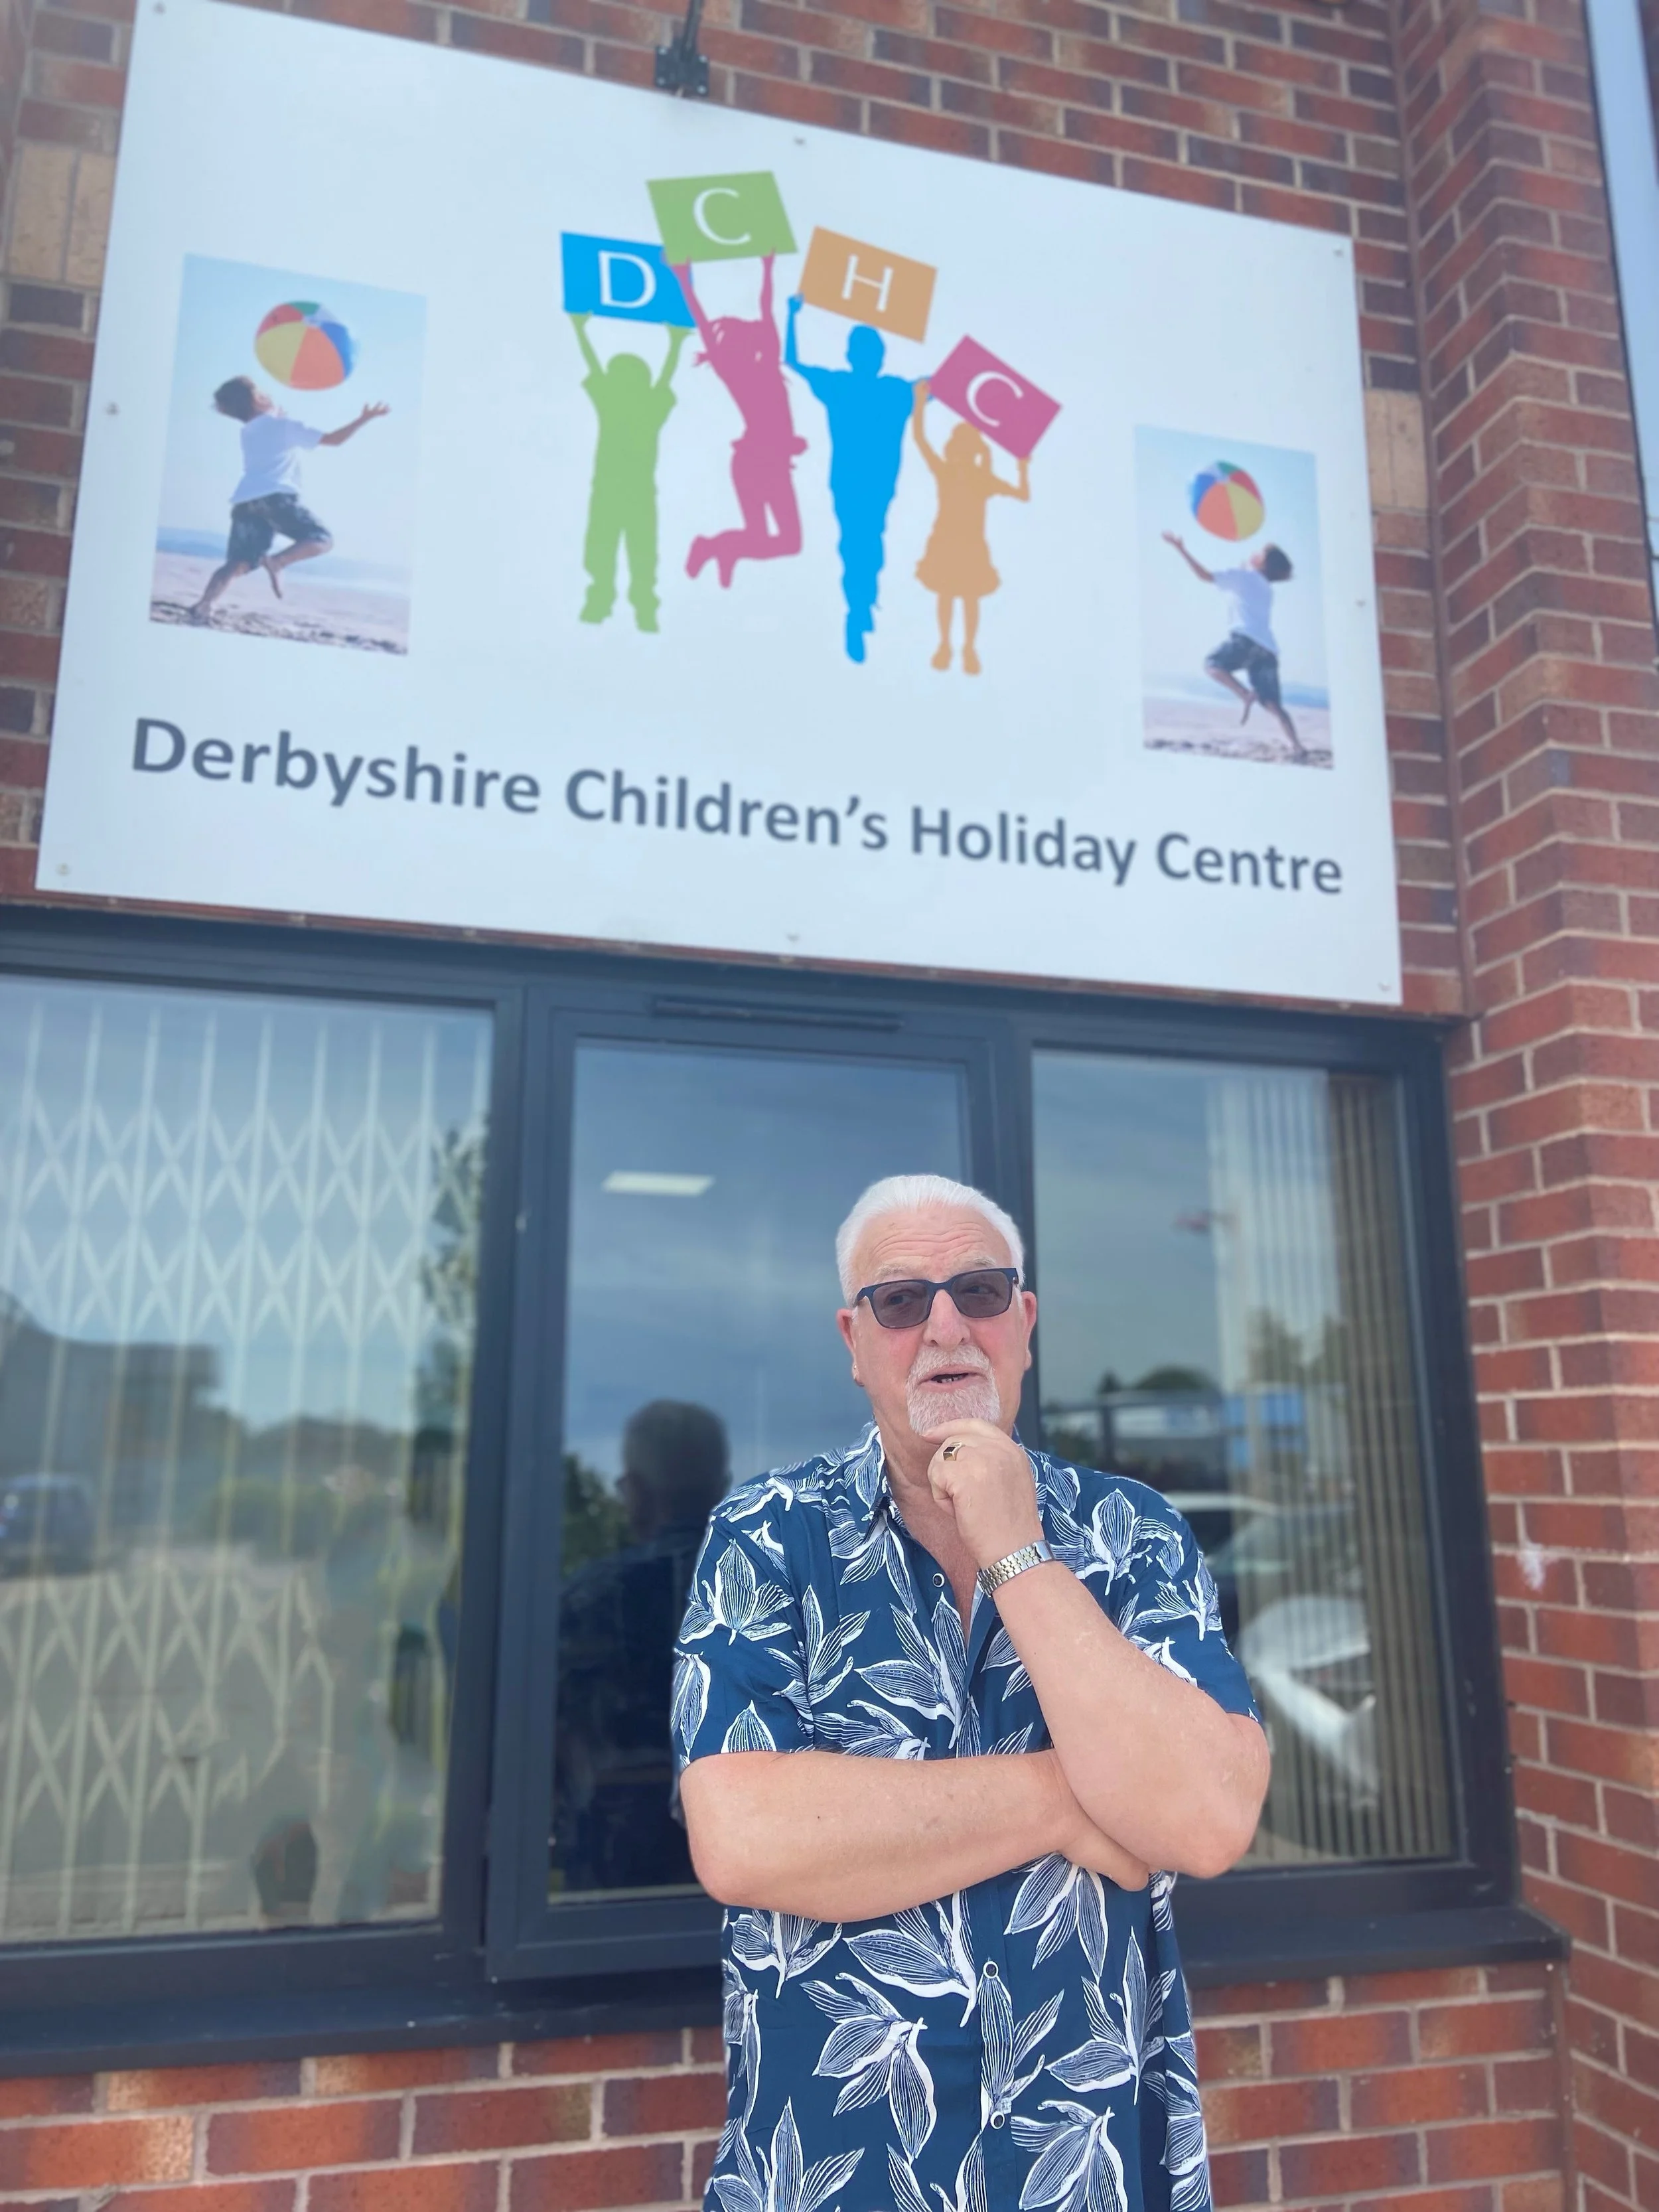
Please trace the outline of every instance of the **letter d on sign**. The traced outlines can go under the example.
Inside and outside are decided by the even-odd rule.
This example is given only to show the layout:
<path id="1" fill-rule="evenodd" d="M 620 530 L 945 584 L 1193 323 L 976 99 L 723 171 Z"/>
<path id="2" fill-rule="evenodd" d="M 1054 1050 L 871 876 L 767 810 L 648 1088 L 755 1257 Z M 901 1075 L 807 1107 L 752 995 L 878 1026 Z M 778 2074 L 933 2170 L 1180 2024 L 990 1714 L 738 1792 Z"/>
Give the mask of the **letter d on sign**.
<path id="1" fill-rule="evenodd" d="M 136 726 L 132 766 L 136 771 L 159 774 L 175 770 L 184 760 L 186 750 L 186 740 L 184 732 L 170 721 L 150 718 L 139 718 Z M 165 733 L 170 748 L 167 758 L 151 757 L 151 733 Z"/>

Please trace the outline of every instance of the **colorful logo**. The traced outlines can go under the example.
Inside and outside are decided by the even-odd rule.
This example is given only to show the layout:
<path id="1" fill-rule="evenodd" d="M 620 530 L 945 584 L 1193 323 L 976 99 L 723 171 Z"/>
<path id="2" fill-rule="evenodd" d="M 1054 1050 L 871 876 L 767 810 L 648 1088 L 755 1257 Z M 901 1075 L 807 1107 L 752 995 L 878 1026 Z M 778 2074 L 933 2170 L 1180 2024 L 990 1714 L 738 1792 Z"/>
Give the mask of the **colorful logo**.
<path id="1" fill-rule="evenodd" d="M 932 379 L 900 376 L 888 368 L 886 334 L 919 343 L 927 338 L 938 270 L 870 241 L 816 228 L 781 331 L 775 262 L 798 249 L 775 177 L 765 171 L 652 180 L 647 185 L 661 246 L 567 233 L 562 241 L 564 306 L 574 324 L 598 431 L 583 557 L 589 581 L 580 618 L 600 624 L 613 613 L 623 558 L 637 628 L 649 633 L 659 628 L 657 464 L 686 329 L 695 326 L 706 366 L 728 393 L 734 416 L 729 467 L 737 519 L 694 536 L 684 560 L 692 580 L 710 568 L 727 591 L 744 564 L 793 557 L 802 550 L 803 527 L 793 473 L 808 443 L 797 431 L 793 409 L 802 386 L 823 409 L 829 433 L 829 488 L 837 524 L 848 658 L 865 662 L 879 600 L 889 515 L 907 452 L 933 477 L 938 513 L 915 580 L 936 599 L 939 635 L 934 669 L 952 666 L 959 608 L 962 672 L 977 676 L 980 605 L 1002 582 L 988 550 L 987 513 L 995 497 L 1030 500 L 1029 460 L 1060 407 L 1035 381 L 971 337 L 959 340 Z M 755 313 L 710 313 L 699 296 L 695 273 L 702 264 L 757 259 L 761 264 Z M 658 368 L 629 350 L 601 360 L 587 329 L 592 317 L 668 325 L 668 346 Z M 802 356 L 799 319 L 803 306 L 824 311 L 850 323 L 840 365 Z M 960 418 L 936 448 L 927 428 L 930 397 Z M 1016 481 L 998 475 L 992 445 L 1018 462 Z"/>
<path id="2" fill-rule="evenodd" d="M 301 390 L 325 390 L 344 382 L 356 365 L 356 344 L 349 329 L 325 307 L 315 302 L 288 302 L 273 308 L 260 323 L 253 342 L 256 356 L 270 374 L 286 386 Z"/>
<path id="3" fill-rule="evenodd" d="M 1194 518 L 1207 533 L 1234 543 L 1254 536 L 1265 523 L 1265 504 L 1256 483 L 1246 471 L 1223 459 L 1194 477 L 1188 496 Z"/>

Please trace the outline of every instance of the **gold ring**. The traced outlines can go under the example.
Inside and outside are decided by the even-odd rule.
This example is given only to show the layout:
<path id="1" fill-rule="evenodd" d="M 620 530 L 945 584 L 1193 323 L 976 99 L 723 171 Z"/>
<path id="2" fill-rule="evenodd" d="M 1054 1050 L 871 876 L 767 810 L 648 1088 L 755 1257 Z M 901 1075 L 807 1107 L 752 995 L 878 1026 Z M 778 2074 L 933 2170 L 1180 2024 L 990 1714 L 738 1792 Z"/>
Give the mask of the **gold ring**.
<path id="1" fill-rule="evenodd" d="M 948 1462 L 954 1461 L 960 1454 L 963 1448 L 961 1442 L 957 1439 L 950 1439 L 945 1443 L 941 1450 L 941 1459 Z"/>

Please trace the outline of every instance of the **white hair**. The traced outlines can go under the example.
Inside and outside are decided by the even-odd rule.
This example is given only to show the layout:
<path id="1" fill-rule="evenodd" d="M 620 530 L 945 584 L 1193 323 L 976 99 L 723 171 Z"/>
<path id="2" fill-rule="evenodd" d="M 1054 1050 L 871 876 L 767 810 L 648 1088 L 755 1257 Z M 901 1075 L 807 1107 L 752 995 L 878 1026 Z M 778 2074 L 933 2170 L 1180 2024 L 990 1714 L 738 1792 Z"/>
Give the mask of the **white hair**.
<path id="1" fill-rule="evenodd" d="M 856 1249 L 864 1231 L 873 1219 L 892 1213 L 946 1207 L 974 1211 L 996 1230 L 1007 1245 L 1011 1262 L 1023 1275 L 1024 1257 L 1022 1235 L 1012 1217 L 991 1198 L 973 1187 L 935 1174 L 887 1176 L 867 1188 L 855 1203 L 838 1231 L 836 1240 L 836 1257 L 843 1297 L 850 1302 L 858 1287 L 853 1271 Z"/>

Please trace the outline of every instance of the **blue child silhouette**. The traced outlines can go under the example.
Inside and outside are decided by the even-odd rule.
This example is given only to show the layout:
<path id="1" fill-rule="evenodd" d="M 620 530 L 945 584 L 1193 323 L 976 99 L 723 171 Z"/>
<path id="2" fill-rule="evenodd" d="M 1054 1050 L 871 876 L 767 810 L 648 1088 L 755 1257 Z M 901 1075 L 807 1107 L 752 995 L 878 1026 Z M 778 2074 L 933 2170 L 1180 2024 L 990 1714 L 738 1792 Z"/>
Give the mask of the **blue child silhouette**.
<path id="1" fill-rule="evenodd" d="M 804 363 L 799 356 L 796 332 L 800 296 L 789 301 L 784 361 L 803 380 L 826 410 L 830 435 L 830 489 L 840 530 L 839 546 L 847 609 L 846 650 L 854 662 L 865 661 L 866 637 L 872 629 L 884 554 L 884 529 L 896 488 L 914 396 L 911 380 L 882 373 L 885 343 L 876 330 L 862 325 L 854 327 L 847 339 L 847 368 L 835 370 Z"/>

